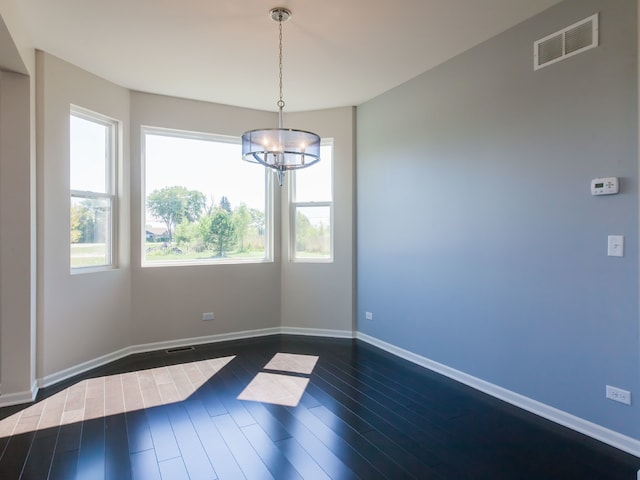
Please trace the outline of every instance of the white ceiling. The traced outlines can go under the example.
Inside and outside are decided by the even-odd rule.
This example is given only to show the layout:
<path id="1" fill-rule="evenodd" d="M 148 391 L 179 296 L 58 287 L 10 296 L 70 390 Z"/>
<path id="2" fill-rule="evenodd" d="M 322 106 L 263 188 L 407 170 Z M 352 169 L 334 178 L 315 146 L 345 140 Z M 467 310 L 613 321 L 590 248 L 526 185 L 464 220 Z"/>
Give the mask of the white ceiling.
<path id="1" fill-rule="evenodd" d="M 268 15 L 272 7 L 283 6 L 292 10 L 293 18 L 284 24 L 284 98 L 288 112 L 359 104 L 392 88 L 559 2 L 555 0 L 176 0 L 19 0 L 18 5 L 24 15 L 34 46 L 120 85 L 136 90 L 266 110 L 275 110 L 278 97 L 278 26 Z"/>

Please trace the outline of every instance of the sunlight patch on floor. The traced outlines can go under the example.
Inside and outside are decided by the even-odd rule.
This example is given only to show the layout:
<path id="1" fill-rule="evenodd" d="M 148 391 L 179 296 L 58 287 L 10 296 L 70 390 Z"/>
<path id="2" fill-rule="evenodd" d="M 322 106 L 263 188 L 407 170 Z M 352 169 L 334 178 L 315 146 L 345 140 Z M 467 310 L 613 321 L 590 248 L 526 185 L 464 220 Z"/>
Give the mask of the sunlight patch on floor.
<path id="1" fill-rule="evenodd" d="M 241 400 L 267 403 L 293 407 L 297 406 L 309 382 L 309 378 L 292 375 L 288 375 L 281 373 L 259 372 L 237 398 Z M 277 353 L 263 368 L 267 370 L 271 370 L 301 374 L 311 374 L 318 360 L 317 356 L 283 353 Z"/>
<path id="2" fill-rule="evenodd" d="M 21 411 L 0 421 L 0 438 L 89 420 L 186 400 L 231 361 L 235 356 L 211 359 L 84 380 Z"/>
<path id="3" fill-rule="evenodd" d="M 256 376 L 238 397 L 239 400 L 255 401 L 259 402 L 275 404 L 286 406 L 297 406 L 310 379 L 286 375 L 260 372 Z"/>
<path id="4" fill-rule="evenodd" d="M 274 370 L 304 374 L 311 374 L 317 362 L 318 356 L 283 353 L 277 353 L 264 367 L 265 370 Z"/>

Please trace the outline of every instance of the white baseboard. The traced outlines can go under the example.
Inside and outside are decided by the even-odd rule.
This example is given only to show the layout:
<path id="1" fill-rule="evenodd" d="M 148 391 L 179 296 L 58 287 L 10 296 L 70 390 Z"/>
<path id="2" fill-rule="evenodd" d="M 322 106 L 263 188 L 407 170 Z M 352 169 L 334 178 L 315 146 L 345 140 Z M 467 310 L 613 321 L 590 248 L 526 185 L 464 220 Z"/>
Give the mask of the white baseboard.
<path id="1" fill-rule="evenodd" d="M 45 376 L 37 381 L 38 388 L 44 388 L 93 369 L 123 358 L 133 354 L 145 353 L 155 351 L 188 346 L 259 337 L 278 334 L 282 332 L 280 328 L 269 328 L 256 330 L 244 331 L 213 335 L 180 339 L 160 342 L 156 342 L 131 346 L 55 373 Z"/>
<path id="2" fill-rule="evenodd" d="M 31 391 L 26 391 L 0 395 L 0 407 L 29 403 L 35 399 L 38 389 L 53 385 L 59 382 L 130 355 L 172 348 L 260 337 L 281 334 L 338 338 L 356 338 L 402 358 L 476 389 L 518 407 L 610 445 L 640 458 L 640 440 L 629 437 L 550 406 L 442 364 L 360 332 L 342 330 L 314 329 L 295 327 L 275 327 L 266 329 L 253 330 L 136 345 L 122 349 L 44 377 L 33 383 Z M 637 478 L 640 480 L 640 471 Z"/>
<path id="3" fill-rule="evenodd" d="M 273 328 L 261 329 L 220 334 L 198 337 L 194 337 L 168 341 L 143 344 L 130 347 L 131 354 L 143 353 L 167 349 L 206 344 L 260 337 L 272 335 L 276 335 L 281 333 L 281 329 L 277 327 Z"/>
<path id="4" fill-rule="evenodd" d="M 117 351 L 82 363 L 46 376 L 42 378 L 37 379 L 37 388 L 44 388 L 68 379 L 72 377 L 90 370 L 120 359 L 125 357 L 131 354 L 131 346 Z"/>
<path id="5" fill-rule="evenodd" d="M 341 338 L 350 339 L 355 338 L 355 332 L 348 330 L 317 329 L 296 327 L 280 327 L 280 333 L 285 334 L 294 335 L 311 336 L 320 337 Z"/>
<path id="6" fill-rule="evenodd" d="M 17 405 L 33 402 L 36 397 L 38 389 L 36 382 L 33 382 L 31 390 L 0 395 L 0 407 L 3 407 Z"/>
<path id="7" fill-rule="evenodd" d="M 640 458 L 640 440 L 624 435 L 568 413 L 491 383 L 416 354 L 363 333 L 357 331 L 356 338 L 361 340 L 404 359 L 450 378 L 501 400 L 605 443 Z"/>
<path id="8" fill-rule="evenodd" d="M 350 331 L 322 329 L 312 329 L 293 327 L 276 327 L 270 328 L 227 333 L 207 336 L 186 338 L 174 340 L 135 345 L 96 358 L 46 376 L 37 380 L 34 384 L 32 392 L 20 392 L 0 396 L 0 407 L 28 403 L 34 400 L 39 388 L 45 388 L 96 368 L 126 357 L 130 355 L 167 349 L 245 339 L 281 334 L 328 337 L 335 338 L 354 338 L 354 333 Z"/>

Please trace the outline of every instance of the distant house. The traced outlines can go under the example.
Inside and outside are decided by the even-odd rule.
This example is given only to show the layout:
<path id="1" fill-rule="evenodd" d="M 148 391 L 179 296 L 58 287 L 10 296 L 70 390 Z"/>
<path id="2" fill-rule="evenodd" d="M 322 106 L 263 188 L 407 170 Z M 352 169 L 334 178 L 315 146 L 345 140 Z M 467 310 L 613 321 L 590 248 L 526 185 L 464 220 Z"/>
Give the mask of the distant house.
<path id="1" fill-rule="evenodd" d="M 163 227 L 154 227 L 146 226 L 146 241 L 151 242 L 165 242 L 169 240 L 169 235 L 167 229 Z"/>

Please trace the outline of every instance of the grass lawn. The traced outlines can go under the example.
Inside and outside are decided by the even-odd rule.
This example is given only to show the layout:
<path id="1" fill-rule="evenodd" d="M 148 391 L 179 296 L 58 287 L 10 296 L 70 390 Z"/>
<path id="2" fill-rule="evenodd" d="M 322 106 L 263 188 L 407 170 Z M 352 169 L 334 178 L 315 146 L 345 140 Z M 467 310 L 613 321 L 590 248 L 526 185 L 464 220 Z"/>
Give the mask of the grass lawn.
<path id="1" fill-rule="evenodd" d="M 78 243 L 74 244 L 71 244 L 71 268 L 77 268 L 106 265 L 107 252 L 104 243 Z"/>
<path id="2" fill-rule="evenodd" d="M 182 253 L 167 248 L 163 249 L 161 243 L 146 243 L 145 247 L 146 249 L 145 260 L 150 263 L 157 262 L 157 263 L 189 261 L 198 260 L 212 260 L 219 259 L 217 252 L 209 250 L 200 252 L 181 250 Z M 105 244 L 95 243 L 78 243 L 76 244 L 71 244 L 71 268 L 78 268 L 106 265 L 106 257 Z M 232 259 L 260 259 L 265 257 L 265 251 L 249 251 L 241 252 L 237 251 L 227 252 L 223 258 Z M 329 258 L 328 254 L 320 254 L 316 252 L 296 252 L 297 258 Z"/>
<path id="3" fill-rule="evenodd" d="M 211 250 L 206 250 L 201 252 L 189 251 L 185 249 L 179 248 L 180 251 L 176 251 L 175 249 L 163 248 L 161 243 L 146 243 L 145 248 L 145 260 L 150 263 L 157 262 L 174 262 L 200 260 L 212 260 L 219 259 L 218 253 Z M 265 254 L 264 250 L 248 251 L 243 252 L 235 251 L 227 252 L 223 258 L 238 259 L 259 259 L 264 258 Z"/>

